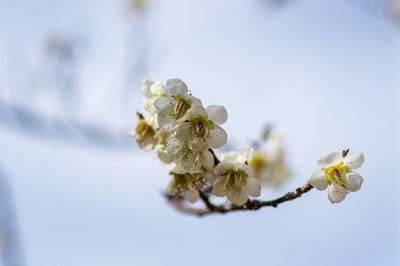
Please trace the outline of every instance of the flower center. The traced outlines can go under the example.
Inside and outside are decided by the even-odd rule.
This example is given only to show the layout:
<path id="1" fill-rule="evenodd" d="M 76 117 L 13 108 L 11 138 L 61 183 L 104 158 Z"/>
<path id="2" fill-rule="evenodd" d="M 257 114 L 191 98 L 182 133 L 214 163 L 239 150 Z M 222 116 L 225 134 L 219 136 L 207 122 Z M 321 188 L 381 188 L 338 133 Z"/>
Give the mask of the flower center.
<path id="1" fill-rule="evenodd" d="M 190 108 L 190 104 L 181 96 L 176 96 L 174 97 L 176 101 L 176 102 L 170 114 L 175 120 L 177 120 L 183 117 L 188 109 Z"/>
<path id="2" fill-rule="evenodd" d="M 227 177 L 228 175 L 225 185 L 225 190 L 231 191 L 235 191 L 240 192 L 244 189 L 247 183 L 247 173 L 242 170 L 232 171 L 234 170 L 227 172 Z"/>
<path id="3" fill-rule="evenodd" d="M 192 130 L 193 142 L 195 143 L 199 143 L 200 141 L 207 142 L 211 137 L 211 130 L 213 125 L 212 121 L 210 121 L 205 118 L 200 118 L 192 121 Z"/>
<path id="4" fill-rule="evenodd" d="M 169 174 L 174 176 L 174 180 L 173 187 L 174 189 L 172 193 L 179 195 L 184 193 L 184 191 L 188 190 L 188 185 L 192 178 L 191 177 L 189 174 L 177 174 L 173 172 L 172 172 Z"/>
<path id="5" fill-rule="evenodd" d="M 194 173 L 193 175 L 192 173 L 192 186 L 197 190 L 199 190 L 204 187 L 207 183 L 207 182 L 203 174 L 198 173 Z"/>
<path id="6" fill-rule="evenodd" d="M 326 169 L 325 172 L 327 174 L 327 178 L 326 178 L 328 183 L 345 190 L 348 190 L 348 182 L 346 177 L 346 173 L 348 173 L 350 169 L 346 166 L 342 165 L 345 164 L 342 162 L 338 164 L 333 166 Z"/>
<path id="7" fill-rule="evenodd" d="M 199 152 L 195 152 L 191 150 L 187 147 L 183 148 L 185 149 L 181 154 L 180 158 L 179 159 L 181 163 L 183 169 L 188 170 L 197 170 L 201 169 L 201 155 Z"/>

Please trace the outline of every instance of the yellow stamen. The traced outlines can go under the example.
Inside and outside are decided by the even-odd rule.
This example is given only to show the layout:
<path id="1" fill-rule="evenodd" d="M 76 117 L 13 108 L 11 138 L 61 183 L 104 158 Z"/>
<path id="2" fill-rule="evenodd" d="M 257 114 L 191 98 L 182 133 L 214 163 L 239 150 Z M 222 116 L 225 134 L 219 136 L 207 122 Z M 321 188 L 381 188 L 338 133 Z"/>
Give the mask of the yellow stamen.
<path id="1" fill-rule="evenodd" d="M 346 177 L 346 173 L 350 171 L 349 167 L 345 166 L 344 167 L 344 162 L 342 162 L 338 164 L 330 167 L 325 170 L 326 175 L 327 173 L 327 178 L 326 178 L 328 183 L 346 190 L 348 190 L 348 182 Z"/>
<path id="2" fill-rule="evenodd" d="M 227 179 L 225 185 L 225 190 L 228 191 L 233 191 L 242 192 L 245 187 L 247 183 L 247 177 L 248 175 L 243 170 L 240 170 L 236 171 L 229 171 L 227 174 Z"/>
<path id="3" fill-rule="evenodd" d="M 176 102 L 170 114 L 175 120 L 177 120 L 181 118 L 185 115 L 187 110 L 190 108 L 190 104 L 182 97 L 180 97 L 176 96 Z"/>

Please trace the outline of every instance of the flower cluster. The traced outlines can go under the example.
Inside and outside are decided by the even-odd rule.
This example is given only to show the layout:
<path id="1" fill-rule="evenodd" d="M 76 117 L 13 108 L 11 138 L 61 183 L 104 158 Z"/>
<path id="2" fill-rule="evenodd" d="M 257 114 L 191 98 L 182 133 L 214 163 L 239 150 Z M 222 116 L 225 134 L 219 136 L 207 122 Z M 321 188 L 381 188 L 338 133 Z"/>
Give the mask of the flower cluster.
<path id="1" fill-rule="evenodd" d="M 158 148 L 158 156 L 161 161 L 168 164 L 174 163 L 175 167 L 170 173 L 173 177 L 167 189 L 167 194 L 184 196 L 190 202 L 195 202 L 199 196 L 199 191 L 209 184 L 214 186 L 213 192 L 215 196 L 225 197 L 234 204 L 244 204 L 250 195 L 256 197 L 260 195 L 260 185 L 254 177 L 253 171 L 248 165 L 252 157 L 253 149 L 248 147 L 238 153 L 230 152 L 222 154 L 222 161 L 217 164 L 212 149 L 218 149 L 227 143 L 227 134 L 221 126 L 227 121 L 228 115 L 226 110 L 223 106 L 215 105 L 204 107 L 201 101 L 188 92 L 187 85 L 178 79 L 169 79 L 165 86 L 159 82 L 155 83 L 149 80 L 142 80 L 141 90 L 146 98 L 142 102 L 142 107 L 148 114 L 147 119 L 140 113 L 138 125 L 130 134 L 135 137 L 140 148 L 145 151 L 150 151 Z"/>
<path id="2" fill-rule="evenodd" d="M 267 140 L 269 149 L 263 151 L 259 148 L 245 147 L 238 152 L 231 151 L 221 154 L 221 160 L 215 155 L 214 150 L 222 147 L 227 141 L 227 134 L 221 126 L 227 121 L 228 115 L 226 110 L 223 106 L 215 105 L 204 107 L 201 101 L 189 92 L 185 83 L 178 79 L 170 79 L 164 84 L 160 82 L 153 82 L 147 79 L 142 81 L 140 89 L 145 98 L 141 103 L 142 107 L 146 114 L 138 113 L 139 120 L 135 128 L 129 134 L 135 137 L 139 147 L 146 152 L 156 149 L 159 159 L 166 164 L 173 164 L 173 170 L 169 173 L 172 178 L 166 191 L 169 196 L 184 199 L 192 203 L 196 202 L 199 198 L 201 193 L 212 193 L 217 197 L 225 197 L 235 206 L 239 206 L 247 204 L 255 204 L 248 197 L 259 197 L 261 193 L 261 182 L 278 187 L 287 179 L 290 174 L 284 158 L 284 152 L 280 140 L 277 136 L 270 136 Z M 318 162 L 319 170 L 314 173 L 309 180 L 309 186 L 301 191 L 307 191 L 313 187 L 319 190 L 326 189 L 329 185 L 328 194 L 329 199 L 333 204 L 342 201 L 349 191 L 356 191 L 360 188 L 363 181 L 360 175 L 352 171 L 361 167 L 365 157 L 361 154 L 352 154 L 347 156 L 347 153 L 330 153 Z M 288 193 L 287 201 L 299 195 Z M 212 204 L 201 195 L 206 204 Z M 242 208 L 250 208 L 247 205 Z"/>

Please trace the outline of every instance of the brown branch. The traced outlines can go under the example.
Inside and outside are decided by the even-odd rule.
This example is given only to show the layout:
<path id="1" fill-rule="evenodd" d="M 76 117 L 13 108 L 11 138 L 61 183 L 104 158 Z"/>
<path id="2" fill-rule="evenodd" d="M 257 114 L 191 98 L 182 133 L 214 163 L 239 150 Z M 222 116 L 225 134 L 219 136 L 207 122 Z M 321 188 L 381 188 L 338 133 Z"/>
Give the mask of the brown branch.
<path id="1" fill-rule="evenodd" d="M 205 192 L 201 191 L 199 191 L 200 198 L 201 198 L 209 210 L 214 210 L 216 206 L 211 203 L 209 199 L 209 197 Z"/>
<path id="2" fill-rule="evenodd" d="M 310 191 L 313 187 L 310 183 L 296 189 L 295 191 L 286 193 L 285 195 L 276 199 L 268 201 L 264 201 L 248 199 L 246 203 L 242 205 L 236 205 L 231 203 L 227 203 L 222 205 L 215 205 L 210 201 L 209 196 L 212 190 L 212 186 L 208 186 L 199 191 L 199 195 L 203 202 L 205 206 L 203 208 L 199 208 L 191 207 L 187 205 L 182 197 L 171 196 L 167 196 L 167 200 L 178 210 L 184 213 L 202 216 L 214 213 L 225 213 L 235 211 L 244 211 L 257 210 L 263 207 L 270 206 L 275 208 L 280 204 L 301 197 L 301 195 Z M 209 150 L 212 154 L 214 158 L 214 164 L 217 165 L 221 162 L 220 161 L 211 147 Z M 342 152 L 342 156 L 344 157 L 348 154 L 349 150 L 347 149 Z"/>
<path id="3" fill-rule="evenodd" d="M 219 158 L 217 157 L 213 149 L 211 148 L 207 149 L 210 151 L 214 158 L 214 164 L 215 166 L 219 164 L 220 162 Z"/>
<path id="4" fill-rule="evenodd" d="M 306 193 L 311 190 L 314 186 L 307 184 L 298 188 L 294 191 L 286 194 L 285 195 L 274 200 L 267 201 L 253 200 L 249 199 L 244 205 L 236 205 L 229 203 L 221 205 L 215 205 L 211 203 L 207 194 L 200 190 L 200 197 L 204 202 L 206 207 L 201 208 L 197 208 L 191 207 L 185 204 L 184 201 L 177 198 L 168 198 L 169 202 L 178 210 L 184 213 L 197 215 L 198 216 L 202 216 L 214 213 L 225 213 L 235 211 L 244 211 L 257 210 L 263 207 L 267 206 L 276 207 L 280 204 L 284 202 L 290 201 L 295 199 L 301 197 L 302 194 Z"/>

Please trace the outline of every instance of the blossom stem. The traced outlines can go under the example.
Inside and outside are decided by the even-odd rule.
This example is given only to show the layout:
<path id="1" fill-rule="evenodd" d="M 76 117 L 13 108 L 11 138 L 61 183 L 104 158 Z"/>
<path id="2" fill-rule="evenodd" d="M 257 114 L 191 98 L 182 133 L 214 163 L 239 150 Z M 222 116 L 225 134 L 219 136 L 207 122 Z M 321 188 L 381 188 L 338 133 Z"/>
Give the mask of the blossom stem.
<path id="1" fill-rule="evenodd" d="M 209 210 L 214 210 L 216 206 L 210 202 L 209 197 L 205 192 L 201 191 L 199 191 L 199 195 L 200 197 L 203 201 Z"/>
<path id="2" fill-rule="evenodd" d="M 214 160 L 214 164 L 215 166 L 219 164 L 220 162 L 219 158 L 217 157 L 213 149 L 211 148 L 208 149 L 208 150 L 213 156 Z"/>
<path id="3" fill-rule="evenodd" d="M 307 184 L 303 186 L 296 189 L 295 191 L 286 193 L 285 195 L 276 199 L 268 201 L 253 200 L 249 199 L 244 205 L 236 205 L 229 203 L 221 205 L 215 205 L 211 203 L 207 194 L 201 191 L 200 192 L 200 197 L 203 201 L 207 207 L 200 208 L 196 208 L 190 207 L 185 204 L 184 200 L 176 198 L 170 197 L 169 196 L 168 200 L 176 209 L 184 213 L 193 215 L 202 216 L 214 213 L 225 213 L 235 211 L 244 211 L 257 210 L 263 207 L 267 206 L 276 207 L 280 204 L 284 202 L 290 201 L 295 199 L 301 197 L 302 194 L 306 193 L 311 190 L 314 186 Z"/>
<path id="4" fill-rule="evenodd" d="M 290 201 L 295 199 L 301 197 L 301 195 L 310 191 L 313 187 L 310 183 L 296 189 L 295 191 L 287 193 L 283 196 L 273 200 L 267 201 L 254 200 L 248 199 L 246 203 L 242 205 L 236 205 L 231 203 L 227 203 L 222 205 L 214 205 L 210 200 L 208 195 L 212 190 L 212 185 L 203 190 L 199 190 L 199 195 L 204 203 L 205 207 L 199 208 L 190 207 L 185 203 L 184 198 L 180 197 L 175 197 L 171 196 L 167 197 L 168 201 L 178 210 L 184 213 L 193 215 L 202 216 L 214 213 L 225 213 L 235 211 L 257 210 L 263 207 L 268 206 L 276 207 L 280 204 L 284 202 Z M 214 165 L 218 165 L 220 161 L 211 147 L 209 150 L 213 156 L 214 160 Z M 343 151 L 343 155 L 345 156 L 348 154 Z"/>

